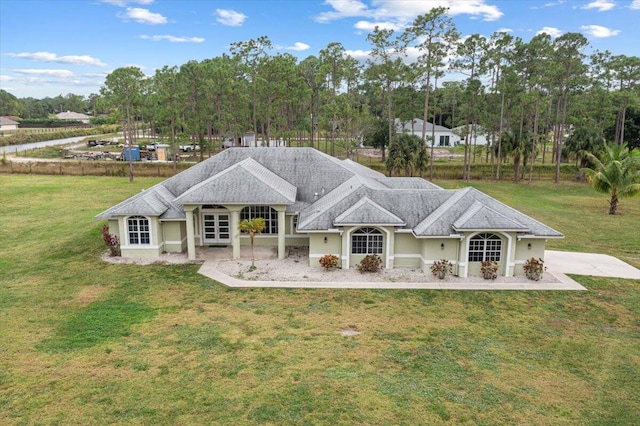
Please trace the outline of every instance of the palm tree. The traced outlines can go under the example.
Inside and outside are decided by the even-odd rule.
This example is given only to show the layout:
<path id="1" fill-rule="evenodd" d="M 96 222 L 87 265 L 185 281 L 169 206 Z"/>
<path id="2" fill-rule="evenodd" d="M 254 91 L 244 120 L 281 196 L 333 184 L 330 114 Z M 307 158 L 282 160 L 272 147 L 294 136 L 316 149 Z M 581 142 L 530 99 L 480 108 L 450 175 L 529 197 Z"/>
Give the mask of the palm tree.
<path id="1" fill-rule="evenodd" d="M 588 159 L 596 166 L 592 169 L 587 167 L 583 169 L 589 181 L 596 191 L 611 194 L 609 214 L 611 215 L 616 214 L 617 207 L 620 199 L 634 196 L 640 194 L 640 152 L 637 150 L 630 150 L 625 142 L 623 145 L 613 145 L 605 144 L 602 161 L 597 157 L 591 153 L 587 154 Z"/>
<path id="2" fill-rule="evenodd" d="M 409 177 L 413 175 L 413 170 L 417 169 L 422 172 L 426 169 L 426 165 L 428 161 L 428 155 L 425 150 L 421 149 L 423 142 L 417 135 L 403 134 L 395 137 L 393 142 L 389 147 L 389 154 L 386 160 L 387 169 L 390 175 L 395 171 L 399 174 L 404 168 L 405 176 Z"/>
<path id="3" fill-rule="evenodd" d="M 254 250 L 254 243 L 255 235 L 261 233 L 265 228 L 266 224 L 264 218 L 258 217 L 256 218 L 243 220 L 239 223 L 238 228 L 241 232 L 249 233 L 251 243 L 252 267 L 253 268 L 255 267 Z"/>

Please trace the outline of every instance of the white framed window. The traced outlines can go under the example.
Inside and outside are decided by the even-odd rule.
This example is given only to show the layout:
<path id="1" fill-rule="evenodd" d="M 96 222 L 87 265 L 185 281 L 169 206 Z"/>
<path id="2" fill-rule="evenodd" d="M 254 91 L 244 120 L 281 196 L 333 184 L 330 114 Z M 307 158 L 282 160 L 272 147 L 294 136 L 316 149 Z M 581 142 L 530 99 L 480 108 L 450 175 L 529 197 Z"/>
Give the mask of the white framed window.
<path id="1" fill-rule="evenodd" d="M 479 262 L 487 260 L 492 260 L 498 262 L 501 260 L 501 253 L 502 241 L 499 236 L 489 233 L 481 233 L 483 234 L 478 234 L 471 238 L 469 244 L 469 251 L 468 260 L 472 262 Z"/>
<path id="2" fill-rule="evenodd" d="M 240 220 L 251 220 L 255 218 L 262 217 L 265 221 L 265 228 L 263 234 L 278 234 L 278 212 L 274 209 L 268 206 L 249 206 L 242 209 L 240 213 Z"/>
<path id="3" fill-rule="evenodd" d="M 129 244 L 134 245 L 148 245 L 151 243 L 150 238 L 150 228 L 149 219 L 145 217 L 139 216 L 132 216 L 127 219 L 127 230 L 128 240 Z"/>
<path id="4" fill-rule="evenodd" d="M 374 228 L 366 227 L 358 229 L 352 233 L 351 242 L 351 254 L 383 254 L 383 236 L 382 232 Z"/>
<path id="5" fill-rule="evenodd" d="M 440 135 L 439 144 L 439 146 L 450 146 L 450 136 L 446 135 Z"/>

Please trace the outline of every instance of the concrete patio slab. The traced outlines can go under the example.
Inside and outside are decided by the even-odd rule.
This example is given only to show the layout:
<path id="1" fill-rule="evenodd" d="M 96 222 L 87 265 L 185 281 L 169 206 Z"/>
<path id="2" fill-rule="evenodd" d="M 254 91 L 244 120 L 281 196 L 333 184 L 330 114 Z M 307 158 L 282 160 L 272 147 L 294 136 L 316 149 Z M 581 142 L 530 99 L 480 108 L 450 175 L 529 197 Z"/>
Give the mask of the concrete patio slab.
<path id="1" fill-rule="evenodd" d="M 612 256 L 602 254 L 573 252 L 557 251 L 545 250 L 545 265 L 549 272 L 556 273 L 597 276 L 602 277 L 612 277 L 630 279 L 640 279 L 640 270 Z"/>
<path id="2" fill-rule="evenodd" d="M 558 282 L 544 282 L 497 283 L 490 281 L 461 283 L 457 282 L 448 283 L 439 281 L 433 282 L 336 282 L 300 281 L 276 281 L 242 280 L 226 275 L 218 270 L 219 259 L 211 259 L 205 261 L 199 269 L 199 273 L 232 288 L 294 288 L 317 289 L 421 289 L 448 290 L 474 290 L 489 291 L 493 290 L 548 291 L 586 291 L 584 287 L 564 274 L 547 272 L 556 278 Z"/>

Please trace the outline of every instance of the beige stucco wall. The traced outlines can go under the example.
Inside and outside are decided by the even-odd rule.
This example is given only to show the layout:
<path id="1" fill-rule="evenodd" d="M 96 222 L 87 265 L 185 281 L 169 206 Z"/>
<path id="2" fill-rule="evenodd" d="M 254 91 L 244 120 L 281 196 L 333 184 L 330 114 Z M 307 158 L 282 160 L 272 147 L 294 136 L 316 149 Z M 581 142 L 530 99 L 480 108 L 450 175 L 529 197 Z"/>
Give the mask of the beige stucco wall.
<path id="1" fill-rule="evenodd" d="M 109 221 L 108 219 L 109 233 L 118 236 L 119 241 L 123 241 L 122 240 L 120 232 L 119 221 L 116 219 L 110 219 Z"/>
<path id="2" fill-rule="evenodd" d="M 524 238 L 516 242 L 515 259 L 515 275 L 523 275 L 524 273 L 523 266 L 526 261 L 532 257 L 536 259 L 540 258 L 544 259 L 544 254 L 546 243 L 545 239 L 528 239 Z M 529 249 L 529 244 L 531 244 L 531 248 Z"/>
<path id="3" fill-rule="evenodd" d="M 431 273 L 430 268 L 435 260 L 448 259 L 453 265 L 453 274 L 458 275 L 458 260 L 460 247 L 460 243 L 459 239 L 441 239 L 423 238 L 425 239 L 420 239 L 422 247 L 421 248 L 421 253 L 423 261 L 421 265 L 422 270 L 426 273 Z M 442 244 L 444 244 L 444 249 L 442 248 Z"/>
<path id="4" fill-rule="evenodd" d="M 308 245 L 309 243 L 309 265 L 313 267 L 320 267 L 319 260 L 322 256 L 329 254 L 335 254 L 340 260 L 340 264 L 342 267 L 342 259 L 341 238 L 340 234 L 328 233 L 326 234 L 309 234 Z M 325 241 L 325 236 L 326 238 L 326 244 Z"/>
<path id="5" fill-rule="evenodd" d="M 394 267 L 420 267 L 421 261 L 421 242 L 412 235 L 414 234 L 406 233 L 395 233 L 394 244 Z"/>
<path id="6" fill-rule="evenodd" d="M 182 221 L 167 221 L 161 222 L 162 226 L 162 231 L 164 242 L 164 252 L 175 252 L 179 253 L 185 251 L 187 243 L 186 238 L 186 222 Z"/>

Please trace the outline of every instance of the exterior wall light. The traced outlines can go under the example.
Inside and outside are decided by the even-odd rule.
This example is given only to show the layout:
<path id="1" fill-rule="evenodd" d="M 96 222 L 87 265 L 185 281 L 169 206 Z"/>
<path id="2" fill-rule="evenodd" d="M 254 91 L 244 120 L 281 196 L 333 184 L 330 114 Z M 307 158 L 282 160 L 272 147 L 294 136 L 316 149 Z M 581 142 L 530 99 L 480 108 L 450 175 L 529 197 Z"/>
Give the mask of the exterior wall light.
<path id="1" fill-rule="evenodd" d="M 445 244 L 443 243 L 441 243 L 441 250 L 444 250 L 445 248 Z"/>

